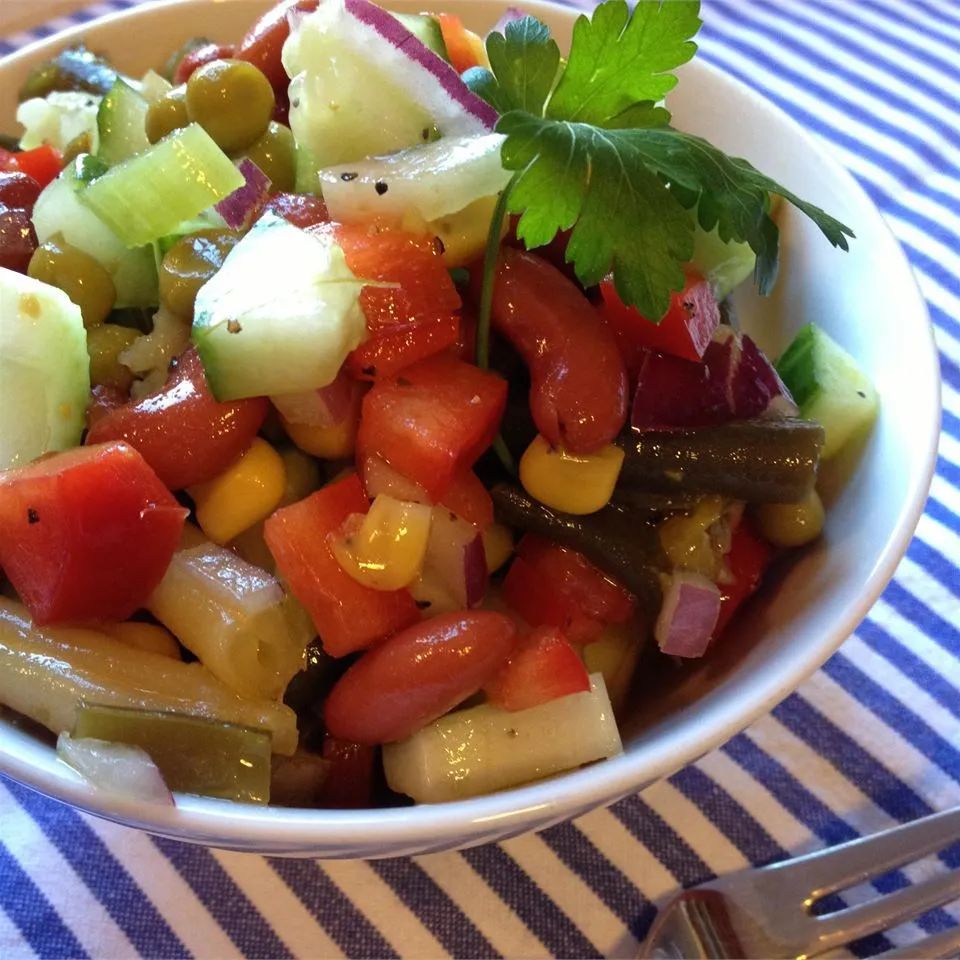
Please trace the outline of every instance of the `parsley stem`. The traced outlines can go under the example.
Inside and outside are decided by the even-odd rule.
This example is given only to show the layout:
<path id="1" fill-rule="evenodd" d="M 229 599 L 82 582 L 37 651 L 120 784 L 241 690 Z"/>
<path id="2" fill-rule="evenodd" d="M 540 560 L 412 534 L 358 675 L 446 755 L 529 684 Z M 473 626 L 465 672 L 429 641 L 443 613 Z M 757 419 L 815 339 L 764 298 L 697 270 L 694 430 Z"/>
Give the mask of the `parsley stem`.
<path id="1" fill-rule="evenodd" d="M 503 223 L 506 217 L 509 197 L 517 178 L 515 174 L 501 193 L 494 210 L 486 243 L 483 266 L 483 274 L 476 335 L 476 364 L 483 369 L 489 368 L 489 348 L 492 298 Z"/>
<path id="2" fill-rule="evenodd" d="M 511 476 L 517 476 L 517 467 L 513 456 L 503 437 L 502 433 L 498 433 L 493 443 L 492 448 L 504 467 Z"/>

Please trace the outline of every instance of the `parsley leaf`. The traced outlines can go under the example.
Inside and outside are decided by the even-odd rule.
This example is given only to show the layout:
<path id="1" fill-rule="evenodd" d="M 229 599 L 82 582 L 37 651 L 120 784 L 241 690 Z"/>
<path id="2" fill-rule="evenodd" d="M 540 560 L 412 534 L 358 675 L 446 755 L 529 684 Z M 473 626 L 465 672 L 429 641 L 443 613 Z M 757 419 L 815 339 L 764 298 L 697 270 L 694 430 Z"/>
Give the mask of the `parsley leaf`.
<path id="1" fill-rule="evenodd" d="M 542 115 L 546 101 L 556 81 L 561 59 L 559 48 L 544 24 L 532 17 L 528 16 L 506 24 L 504 34 L 492 33 L 487 41 L 487 52 L 493 73 L 483 68 L 471 68 L 462 77 L 469 87 L 501 113 L 516 110 Z"/>
<path id="2" fill-rule="evenodd" d="M 666 2 L 639 2 L 631 16 L 625 0 L 609 0 L 596 8 L 591 19 L 581 14 L 575 25 L 568 64 L 547 108 L 546 114 L 549 118 L 601 125 L 638 101 L 658 101 L 676 85 L 677 79 L 669 72 L 694 57 L 696 46 L 691 40 L 701 25 L 698 0 L 670 0 Z"/>

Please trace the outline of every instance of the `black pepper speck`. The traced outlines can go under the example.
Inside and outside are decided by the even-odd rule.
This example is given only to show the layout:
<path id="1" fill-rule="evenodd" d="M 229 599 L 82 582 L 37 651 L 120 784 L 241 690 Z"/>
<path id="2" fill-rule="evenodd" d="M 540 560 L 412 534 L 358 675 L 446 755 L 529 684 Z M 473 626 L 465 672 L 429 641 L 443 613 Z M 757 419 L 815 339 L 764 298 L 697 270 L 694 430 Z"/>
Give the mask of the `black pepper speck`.
<path id="1" fill-rule="evenodd" d="M 375 189 L 378 195 L 383 196 L 388 190 L 388 186 L 386 182 L 382 181 L 377 181 L 375 184 Z"/>
<path id="2" fill-rule="evenodd" d="M 27 520 L 30 525 L 35 524 L 39 522 L 40 518 L 38 512 L 32 508 L 28 508 L 27 513 Z"/>
<path id="3" fill-rule="evenodd" d="M 350 182 L 354 180 L 358 177 L 358 173 L 354 172 L 345 172 L 341 174 L 341 180 L 345 182 Z"/>

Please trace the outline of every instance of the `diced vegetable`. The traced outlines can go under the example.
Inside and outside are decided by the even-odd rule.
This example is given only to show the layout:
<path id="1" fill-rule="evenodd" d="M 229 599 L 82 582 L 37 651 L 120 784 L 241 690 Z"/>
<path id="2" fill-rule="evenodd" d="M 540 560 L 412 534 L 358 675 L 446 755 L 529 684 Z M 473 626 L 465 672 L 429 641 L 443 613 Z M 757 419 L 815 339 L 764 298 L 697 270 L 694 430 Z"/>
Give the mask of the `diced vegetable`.
<path id="1" fill-rule="evenodd" d="M 21 101 L 36 97 L 44 97 L 53 91 L 80 91 L 104 96 L 117 80 L 117 73 L 101 56 L 88 50 L 82 43 L 62 51 L 52 60 L 42 63 L 31 71 L 19 95 Z"/>
<path id="2" fill-rule="evenodd" d="M 286 392 L 272 396 L 271 401 L 286 422 L 312 427 L 327 428 L 341 423 L 355 412 L 363 387 L 342 371 L 329 385 L 318 389 L 293 393 Z"/>
<path id="3" fill-rule="evenodd" d="M 584 454 L 571 453 L 561 446 L 553 447 L 539 434 L 523 454 L 519 467 L 519 476 L 525 490 L 533 497 L 553 509 L 570 514 L 583 515 L 597 512 L 610 502 L 624 458 L 623 450 L 615 445 L 609 444 L 592 453 Z"/>
<path id="4" fill-rule="evenodd" d="M 199 357 L 193 349 L 178 358 L 169 382 L 161 391 L 138 401 L 117 406 L 96 420 L 87 436 L 87 443 L 100 443 L 110 440 L 124 440 L 139 451 L 168 488 L 175 491 L 211 480 L 220 474 L 248 448 L 262 425 L 268 410 L 266 398 L 253 398 L 220 404 L 211 396 Z"/>
<path id="5" fill-rule="evenodd" d="M 695 362 L 702 358 L 720 321 L 719 307 L 711 285 L 697 273 L 688 272 L 684 289 L 673 293 L 668 311 L 658 322 L 645 318 L 635 308 L 626 306 L 620 299 L 612 279 L 605 280 L 600 287 L 603 303 L 601 314 L 614 332 L 629 369 L 635 372 L 642 359 L 644 350 L 653 350 Z"/>
<path id="6" fill-rule="evenodd" d="M 48 727 L 54 734 L 73 731 L 80 706 L 83 701 L 149 711 L 167 711 L 265 730 L 271 734 L 274 752 L 293 754 L 297 744 L 296 715 L 281 703 L 240 697 L 217 680 L 206 668 L 133 648 L 98 631 L 73 628 L 38 628 L 22 605 L 0 597 L 0 703 Z"/>
<path id="7" fill-rule="evenodd" d="M 384 156 L 365 159 L 321 170 L 319 176 L 323 196 L 333 220 L 348 223 L 366 223 L 377 221 L 398 225 L 414 215 L 427 223 L 455 214 L 481 198 L 494 197 L 507 185 L 511 175 L 501 165 L 500 150 L 504 138 L 497 133 L 483 136 L 447 137 L 428 144 L 422 144 Z"/>
<path id="8" fill-rule="evenodd" d="M 823 441 L 823 428 L 817 423 L 805 420 L 781 419 L 736 421 L 717 426 L 667 431 L 634 432 L 623 441 L 627 453 L 621 473 L 620 484 L 625 488 L 635 487 L 656 491 L 691 491 L 720 494 L 750 502 L 797 502 L 813 487 Z"/>
<path id="9" fill-rule="evenodd" d="M 492 326 L 509 340 L 526 361 L 531 376 L 530 409 L 537 428 L 551 445 L 562 445 L 573 453 L 591 453 L 612 442 L 625 423 L 627 406 L 627 374 L 615 342 L 582 292 L 556 268 L 531 253 L 504 247 L 493 295 Z"/>
<path id="10" fill-rule="evenodd" d="M 771 547 L 757 535 L 749 521 L 745 519 L 733 532 L 730 549 L 726 557 L 727 570 L 721 581 L 721 605 L 715 633 L 719 636 L 741 605 L 759 586 L 773 553 Z"/>
<path id="11" fill-rule="evenodd" d="M 428 544 L 423 567 L 424 576 L 440 586 L 460 609 L 474 607 L 482 601 L 487 589 L 488 574 L 482 534 L 473 524 L 459 517 L 444 506 L 433 507 Z"/>
<path id="12" fill-rule="evenodd" d="M 64 731 L 57 739 L 57 755 L 97 788 L 122 798 L 169 806 L 175 802 L 157 766 L 146 752 L 139 747 L 92 738 L 74 739 Z"/>
<path id="13" fill-rule="evenodd" d="M 144 711 L 87 703 L 79 709 L 72 736 L 78 739 L 92 738 L 139 747 L 153 760 L 171 790 L 221 798 L 240 802 L 266 804 L 269 800 L 271 761 L 270 736 L 265 731 L 174 713 Z"/>
<path id="14" fill-rule="evenodd" d="M 494 519 L 494 509 L 492 499 L 485 485 L 471 469 L 457 475 L 440 501 L 440 505 L 446 507 L 462 519 L 467 521 L 482 531 L 490 526 Z"/>
<path id="15" fill-rule="evenodd" d="M 725 242 L 720 238 L 718 227 L 706 232 L 697 224 L 694 231 L 694 250 L 691 263 L 697 272 L 709 281 L 717 301 L 725 300 L 736 288 L 753 274 L 756 266 L 756 255 L 748 243 L 733 241 Z"/>
<path id="16" fill-rule="evenodd" d="M 41 98 L 34 98 L 21 103 L 17 110 L 17 121 L 25 128 L 20 140 L 22 150 L 30 150 L 48 144 L 62 153 L 76 138 L 85 136 L 89 138 L 90 145 L 89 152 L 95 153 L 98 145 L 98 133 L 97 116 L 101 101 L 99 96 L 85 92 L 69 91 L 64 92 L 54 91 Z"/>
<path id="17" fill-rule="evenodd" d="M 754 511 L 754 518 L 762 535 L 771 543 L 781 547 L 796 548 L 807 544 L 821 536 L 825 520 L 824 507 L 816 490 L 812 488 L 803 499 L 794 504 L 761 504 Z"/>
<path id="18" fill-rule="evenodd" d="M 498 523 L 494 523 L 482 530 L 482 536 L 487 569 L 490 574 L 504 566 L 513 554 L 513 534 L 509 527 Z"/>
<path id="19" fill-rule="evenodd" d="M 324 704 L 324 717 L 329 733 L 337 738 L 371 745 L 402 740 L 444 714 L 482 687 L 498 670 L 514 650 L 517 630 L 511 618 L 490 611 L 462 611 L 435 617 L 407 629 L 371 649 L 355 662 L 333 687 Z"/>
<path id="20" fill-rule="evenodd" d="M 119 164 L 92 182 L 81 194 L 81 200 L 92 210 L 130 247 L 136 247 L 176 232 L 179 224 L 196 216 L 243 185 L 243 176 L 199 124 L 191 124 L 174 132 L 142 153 Z"/>
<path id="21" fill-rule="evenodd" d="M 271 185 L 270 179 L 253 160 L 244 157 L 237 166 L 246 181 L 242 186 L 215 205 L 216 212 L 222 216 L 228 227 L 238 230 L 246 228 L 256 217 L 268 198 Z"/>
<path id="22" fill-rule="evenodd" d="M 136 401 L 163 390 L 168 380 L 172 362 L 186 352 L 190 344 L 190 323 L 162 307 L 154 314 L 150 331 L 140 336 L 118 355 L 119 362 L 139 378 L 131 385 L 131 398 Z"/>
<path id="23" fill-rule="evenodd" d="M 298 143 L 309 150 L 321 167 L 391 152 L 427 140 L 435 126 L 442 136 L 480 135 L 494 128 L 497 113 L 465 86 L 453 68 L 428 48 L 390 14 L 367 0 L 332 0 L 301 20 L 283 49 L 283 63 L 290 78 L 290 124 Z"/>
<path id="24" fill-rule="evenodd" d="M 0 470 L 25 464 L 46 452 L 66 449 L 79 443 L 84 424 L 84 415 L 90 396 L 89 368 L 84 327 L 80 309 L 62 291 L 18 273 L 0 267 L 0 463 Z"/>
<path id="25" fill-rule="evenodd" d="M 590 678 L 579 655 L 559 630 L 552 627 L 540 627 L 522 640 L 507 662 L 483 687 L 491 704 L 507 711 L 525 710 L 564 696 L 590 690 Z"/>
<path id="26" fill-rule="evenodd" d="M 513 787 L 620 753 L 623 748 L 602 676 L 593 675 L 589 692 L 577 693 L 523 711 L 508 712 L 486 704 L 444 716 L 405 741 L 384 747 L 384 766 L 388 784 L 398 792 L 411 796 L 416 802 L 433 803 L 457 800 Z"/>
<path id="27" fill-rule="evenodd" d="M 711 535 L 711 530 L 723 517 L 725 504 L 721 496 L 709 495 L 701 498 L 691 510 L 670 515 L 659 525 L 658 534 L 670 567 L 676 569 L 699 573 L 711 580 L 717 580 L 722 559 L 720 546 Z"/>
<path id="28" fill-rule="evenodd" d="M 273 756 L 270 787 L 270 801 L 272 805 L 306 808 L 319 806 L 327 779 L 331 775 L 332 764 L 322 757 L 301 748 L 291 758 Z"/>
<path id="29" fill-rule="evenodd" d="M 801 416 L 818 422 L 824 427 L 825 437 L 822 457 L 829 460 L 851 440 L 866 433 L 876 418 L 879 402 L 876 390 L 848 353 L 816 324 L 809 324 L 798 333 L 777 364 L 777 369 L 799 404 Z"/>
<path id="30" fill-rule="evenodd" d="M 439 13 L 435 15 L 442 34 L 442 39 L 450 60 L 457 72 L 461 74 L 467 70 L 479 66 L 488 66 L 487 56 L 481 38 L 466 28 L 458 16 L 448 13 Z"/>
<path id="31" fill-rule="evenodd" d="M 218 399 L 226 400 L 308 390 L 326 386 L 334 380 L 347 354 L 362 342 L 367 331 L 359 301 L 361 284 L 347 265 L 343 251 L 328 232 L 312 235 L 269 213 L 260 219 L 228 256 L 220 271 L 202 288 L 196 299 L 193 333 L 213 393 Z"/>
<path id="32" fill-rule="evenodd" d="M 106 163 L 112 166 L 146 151 L 151 146 L 146 134 L 147 101 L 122 79 L 118 79 L 100 105 L 97 115 L 97 128 L 99 132 L 99 147 L 90 150 Z"/>
<path id="33" fill-rule="evenodd" d="M 654 629 L 654 634 L 662 653 L 685 658 L 697 658 L 705 653 L 715 630 L 721 606 L 721 595 L 718 586 L 700 574 L 680 571 L 670 574 L 664 593 L 663 601 Z"/>
<path id="34" fill-rule="evenodd" d="M 393 16 L 413 35 L 430 50 L 445 61 L 450 62 L 447 49 L 441 27 L 437 17 L 431 14 L 410 14 L 393 12 Z"/>
<path id="35" fill-rule="evenodd" d="M 136 450 L 120 442 L 70 450 L 15 470 L 0 473 L 0 565 L 38 623 L 95 620 L 124 620 L 142 606 L 163 575 L 177 545 L 186 511 L 177 503 Z"/>
<path id="36" fill-rule="evenodd" d="M 317 8 L 319 0 L 282 0 L 275 4 L 254 23 L 243 38 L 236 51 L 237 58 L 252 63 L 268 78 L 277 94 L 285 93 L 290 82 L 281 60 L 281 51 L 290 34 L 291 20 Z"/>
<path id="37" fill-rule="evenodd" d="M 613 625 L 605 628 L 599 638 L 583 647 L 583 660 L 589 674 L 602 673 L 614 711 L 618 716 L 629 704 L 630 687 L 647 634 L 639 632 L 640 626 L 634 621 L 628 624 Z"/>
<path id="38" fill-rule="evenodd" d="M 431 531 L 431 510 L 429 506 L 413 502 L 398 500 L 386 495 L 378 495 L 366 514 L 352 514 L 338 531 L 328 537 L 329 545 L 341 568 L 359 583 L 377 590 L 392 591 L 409 586 L 418 576 L 423 566 Z"/>
<path id="39" fill-rule="evenodd" d="M 432 498 L 441 499 L 458 474 L 471 467 L 492 442 L 505 406 L 507 385 L 499 376 L 450 357 L 436 357 L 406 368 L 397 376 L 378 381 L 364 399 L 358 440 L 358 460 L 378 455 L 399 472 L 423 486 Z"/>
<path id="40" fill-rule="evenodd" d="M 286 478 L 283 460 L 268 442 L 256 436 L 249 448 L 232 464 L 214 479 L 190 487 L 188 491 L 194 502 L 197 522 L 206 535 L 216 543 L 223 545 L 271 514 L 281 501 L 285 490 Z"/>
<path id="41" fill-rule="evenodd" d="M 330 765 L 330 770 L 318 800 L 320 806 L 350 809 L 368 807 L 372 801 L 373 782 L 376 751 L 373 747 L 336 739 L 328 734 L 323 739 L 322 756 Z"/>
<path id="42" fill-rule="evenodd" d="M 163 578 L 148 600 L 147 607 L 219 680 L 242 696 L 271 700 L 280 698 L 292 677 L 304 667 L 304 652 L 314 633 L 303 610 L 285 594 L 276 578 L 242 560 L 228 549 L 207 543 L 177 551 Z"/>
<path id="43" fill-rule="evenodd" d="M 342 570 L 327 542 L 327 535 L 337 531 L 350 514 L 367 512 L 369 504 L 356 475 L 352 474 L 321 489 L 304 500 L 276 511 L 265 523 L 264 535 L 282 576 L 312 617 L 326 652 L 333 656 L 341 656 L 363 649 L 417 621 L 419 616 L 414 600 L 406 590 L 388 592 L 371 589 L 358 583 Z"/>

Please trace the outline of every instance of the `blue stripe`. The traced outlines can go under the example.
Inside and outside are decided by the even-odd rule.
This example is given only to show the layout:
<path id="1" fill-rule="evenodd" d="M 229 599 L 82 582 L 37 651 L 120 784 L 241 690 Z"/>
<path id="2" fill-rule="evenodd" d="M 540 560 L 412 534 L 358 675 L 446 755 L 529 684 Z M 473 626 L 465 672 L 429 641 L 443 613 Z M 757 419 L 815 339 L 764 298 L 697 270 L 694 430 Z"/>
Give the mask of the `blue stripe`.
<path id="1" fill-rule="evenodd" d="M 960 487 L 960 468 L 942 456 L 938 456 L 936 462 L 936 473 L 954 487 Z"/>
<path id="2" fill-rule="evenodd" d="M 917 9 L 929 14 L 931 20 L 936 23 L 939 19 L 960 29 L 960 16 L 955 18 L 950 14 L 949 9 L 946 5 L 941 3 L 939 7 L 933 7 L 925 0 L 912 0 L 912 5 Z M 955 42 L 950 38 L 943 34 L 936 34 L 948 42 Z"/>
<path id="3" fill-rule="evenodd" d="M 403 858 L 370 861 L 370 865 L 452 956 L 459 954 L 479 958 L 494 958 L 500 955 L 476 926 L 437 883 L 414 861 Z"/>
<path id="4" fill-rule="evenodd" d="M 246 896 L 227 874 L 209 850 L 195 845 L 159 837 L 152 837 L 154 844 L 187 883 L 226 935 L 245 955 L 269 957 L 279 960 L 290 956 L 282 942 Z"/>
<path id="5" fill-rule="evenodd" d="M 269 863 L 294 894 L 347 956 L 356 960 L 367 958 L 394 958 L 398 956 L 379 932 L 327 876 L 319 862 L 303 860 L 268 858 Z"/>
<path id="6" fill-rule="evenodd" d="M 956 565 L 941 553 L 917 537 L 915 537 L 907 551 L 907 556 L 934 578 L 944 587 L 960 600 L 960 578 L 957 573 Z"/>
<path id="7" fill-rule="evenodd" d="M 528 875 L 504 849 L 495 844 L 465 850 L 460 854 L 494 891 L 513 908 L 523 923 L 535 934 L 554 957 L 599 957 L 600 952 L 542 890 L 535 880 Z"/>
<path id="8" fill-rule="evenodd" d="M 905 589 L 898 581 L 893 580 L 883 593 L 883 599 L 896 609 L 900 614 L 920 628 L 932 639 L 938 643 L 954 656 L 960 655 L 960 630 L 937 613 L 917 597 Z"/>
<path id="9" fill-rule="evenodd" d="M 927 501 L 925 510 L 926 514 L 943 526 L 960 535 L 960 517 L 935 498 L 930 496 Z"/>
<path id="10" fill-rule="evenodd" d="M 20 805 L 27 811 L 47 838 L 56 848 L 137 949 L 141 952 L 159 954 L 173 958 L 185 958 L 190 955 L 184 946 L 133 879 L 79 814 L 71 808 L 36 794 L 14 781 L 4 781 L 7 788 Z"/>
<path id="11" fill-rule="evenodd" d="M 804 59 L 807 63 L 820 69 L 820 76 L 842 77 L 852 86 L 873 97 L 887 108 L 893 107 L 923 122 L 952 143 L 960 145 L 960 133 L 942 117 L 923 109 L 913 101 L 892 90 L 883 87 L 853 70 L 849 70 L 837 60 L 827 56 L 811 44 L 800 39 L 788 29 L 771 27 L 751 17 L 761 8 L 748 4 L 733 8 L 724 0 L 710 0 L 710 10 L 721 10 L 728 20 L 748 26 L 752 30 L 776 41 L 778 46 L 794 52 Z M 778 12 L 778 18 L 811 29 L 811 23 L 784 10 Z M 876 117 L 861 107 L 857 107 L 860 119 L 867 123 L 875 123 Z M 896 132 L 894 127 L 885 123 L 878 127 L 892 135 Z M 844 105 L 850 101 L 843 99 Z M 803 82 L 808 81 L 804 75 Z"/>
<path id="12" fill-rule="evenodd" d="M 67 927 L 31 878 L 0 842 L 0 907 L 18 929 L 29 946 L 42 960 L 61 960 L 66 957 L 86 960 L 88 956 L 74 935 Z M 5 786 L 10 786 L 12 782 L 0 777 Z"/>
<path id="13" fill-rule="evenodd" d="M 941 351 L 939 355 L 942 380 L 960 394 L 960 367 L 955 363 Z M 949 411 L 943 411 L 945 414 Z"/>

